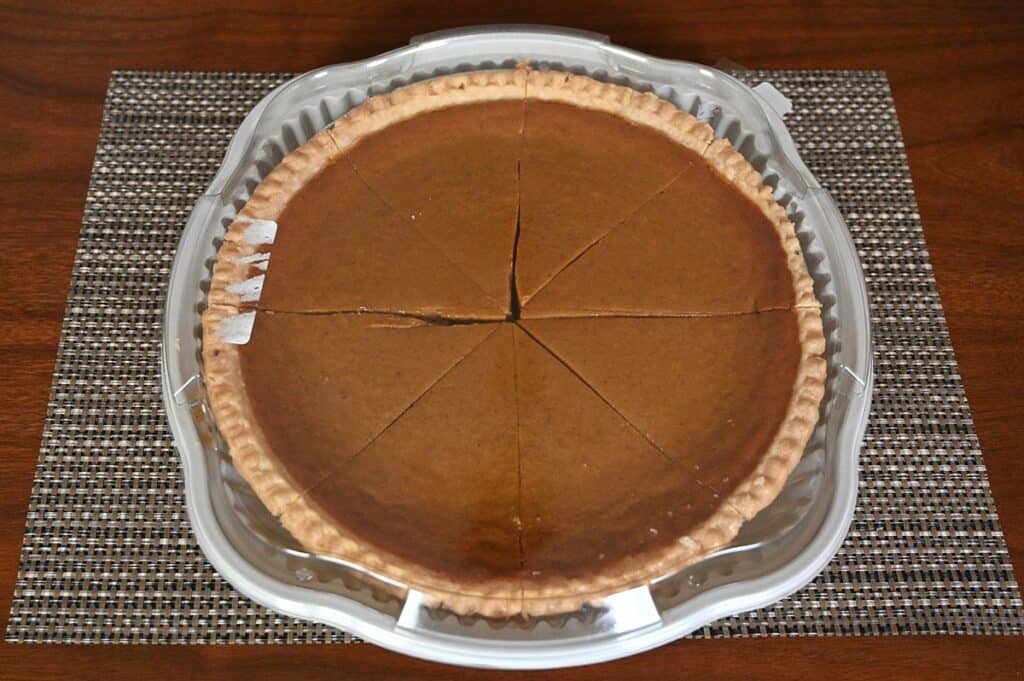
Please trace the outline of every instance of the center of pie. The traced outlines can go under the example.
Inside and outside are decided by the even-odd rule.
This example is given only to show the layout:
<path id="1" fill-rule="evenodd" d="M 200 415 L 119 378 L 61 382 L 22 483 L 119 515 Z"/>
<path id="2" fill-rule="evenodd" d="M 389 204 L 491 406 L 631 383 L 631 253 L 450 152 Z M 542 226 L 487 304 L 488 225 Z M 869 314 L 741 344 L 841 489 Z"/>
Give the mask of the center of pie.
<path id="1" fill-rule="evenodd" d="M 517 213 L 516 228 L 513 245 L 511 273 L 509 279 L 509 288 L 510 296 L 508 320 L 512 322 L 518 321 L 521 317 L 522 311 L 521 303 L 518 291 L 517 276 L 518 251 L 521 232 L 521 225 L 520 218 Z"/>

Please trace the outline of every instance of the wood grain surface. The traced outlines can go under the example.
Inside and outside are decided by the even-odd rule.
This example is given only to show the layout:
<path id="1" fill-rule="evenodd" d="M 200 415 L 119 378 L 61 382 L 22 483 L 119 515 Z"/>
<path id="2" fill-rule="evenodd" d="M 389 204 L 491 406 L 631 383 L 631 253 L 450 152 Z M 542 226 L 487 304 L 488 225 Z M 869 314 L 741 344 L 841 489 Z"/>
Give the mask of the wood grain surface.
<path id="1" fill-rule="evenodd" d="M 885 69 L 891 80 L 932 261 L 1005 532 L 1018 575 L 1024 568 L 1024 401 L 1024 69 L 1024 2 L 795 3 L 767 0 L 726 7 L 724 2 L 671 3 L 660 0 L 489 3 L 459 0 L 423 4 L 386 0 L 348 0 L 303 3 L 301 11 L 280 0 L 249 0 L 219 7 L 193 0 L 131 1 L 115 3 L 43 2 L 0 4 L 0 305 L 0 621 L 6 623 L 69 280 L 107 82 L 112 69 L 303 71 L 326 64 L 364 58 L 406 43 L 411 36 L 450 27 L 490 23 L 542 23 L 576 27 L 608 34 L 614 42 L 660 56 L 712 63 L 724 57 L 752 68 Z M 818 639 L 684 640 L 624 661 L 550 674 L 566 678 L 776 677 L 783 678 L 1016 678 L 1024 675 L 1024 640 L 1018 637 L 880 637 Z M 0 678 L 273 678 L 434 678 L 500 676 L 417 661 L 369 646 L 56 646 L 0 644 Z"/>

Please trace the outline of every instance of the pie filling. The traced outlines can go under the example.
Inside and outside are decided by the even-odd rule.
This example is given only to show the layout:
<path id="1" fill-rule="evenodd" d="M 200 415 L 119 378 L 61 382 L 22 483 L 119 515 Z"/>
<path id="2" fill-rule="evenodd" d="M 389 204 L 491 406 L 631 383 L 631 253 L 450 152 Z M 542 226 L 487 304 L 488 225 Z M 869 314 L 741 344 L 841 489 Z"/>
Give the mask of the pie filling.
<path id="1" fill-rule="evenodd" d="M 712 146 L 709 131 L 652 97 L 576 76 L 557 77 L 521 71 L 454 77 L 406 95 L 462 98 L 452 105 L 427 106 L 361 137 L 350 130 L 413 101 L 404 94 L 339 120 L 328 143 L 317 135 L 316 157 L 275 170 L 258 189 L 219 254 L 205 327 L 204 359 L 212 406 L 242 474 L 306 547 L 341 557 L 414 587 L 457 612 L 499 615 L 560 613 L 679 569 L 730 542 L 740 524 L 773 499 L 807 442 L 823 390 L 824 364 L 820 317 L 791 225 L 763 201 L 763 186 L 735 174 L 736 158 L 719 167 L 701 157 Z M 251 338 L 240 346 L 218 340 L 216 327 L 226 316 L 255 309 Z M 239 231 L 251 220 L 273 220 L 277 229 L 272 243 L 248 244 Z M 514 95 L 521 82 L 525 96 L 488 99 L 495 82 Z M 236 294 L 258 275 L 258 296 Z"/>

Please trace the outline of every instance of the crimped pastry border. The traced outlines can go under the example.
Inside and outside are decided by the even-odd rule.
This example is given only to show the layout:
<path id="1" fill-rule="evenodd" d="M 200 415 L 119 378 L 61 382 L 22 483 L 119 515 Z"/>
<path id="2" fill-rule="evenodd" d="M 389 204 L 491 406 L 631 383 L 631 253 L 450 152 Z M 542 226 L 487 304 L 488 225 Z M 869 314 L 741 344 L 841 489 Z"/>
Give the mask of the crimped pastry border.
<path id="1" fill-rule="evenodd" d="M 479 614 L 490 617 L 511 617 L 520 613 L 521 589 L 519 579 L 462 580 L 434 571 L 390 553 L 360 539 L 352 532 L 326 519 L 328 515 L 307 496 L 301 494 L 285 507 L 279 517 L 285 528 L 307 548 L 313 552 L 338 558 L 360 565 L 372 572 L 416 589 L 429 597 L 432 607 L 444 607 L 461 615 Z"/>
<path id="2" fill-rule="evenodd" d="M 464 73 L 417 83 L 368 99 L 284 159 L 255 190 L 228 232 L 214 267 L 208 308 L 202 317 L 204 372 L 211 405 L 218 427 L 229 445 L 236 468 L 272 513 L 307 549 L 365 566 L 368 570 L 422 591 L 435 602 L 457 613 L 502 617 L 520 614 L 536 616 L 574 611 L 618 591 L 645 583 L 693 564 L 731 542 L 744 522 L 770 503 L 778 494 L 802 454 L 816 422 L 825 379 L 824 340 L 819 309 L 794 228 L 755 169 L 725 140 L 715 139 L 711 127 L 656 96 L 566 72 L 521 69 Z M 661 131 L 674 141 L 702 155 L 724 177 L 757 205 L 777 229 L 792 272 L 802 356 L 790 407 L 769 450 L 755 470 L 706 521 L 668 547 L 620 560 L 580 580 L 527 574 L 519 580 L 466 581 L 430 571 L 359 540 L 334 523 L 299 490 L 282 463 L 273 455 L 251 410 L 242 377 L 237 347 L 218 338 L 216 329 L 223 320 L 246 306 L 234 287 L 255 276 L 251 258 L 263 252 L 260 245 L 248 242 L 244 235 L 253 220 L 276 220 L 292 196 L 324 167 L 365 136 L 424 112 L 466 103 L 527 97 L 560 102 L 611 113 Z"/>
<path id="3" fill-rule="evenodd" d="M 543 71 L 529 70 L 527 84 L 527 98 L 542 101 L 552 101 L 613 114 L 634 123 L 655 129 L 679 144 L 702 155 L 715 138 L 712 128 L 674 105 L 650 92 L 641 92 L 625 86 L 599 81 L 592 78 L 561 71 Z"/>
<path id="4" fill-rule="evenodd" d="M 526 68 L 480 71 L 454 74 L 414 83 L 398 88 L 390 93 L 374 96 L 337 119 L 327 130 L 339 151 L 344 152 L 355 145 L 363 138 L 398 122 L 432 111 L 464 104 L 524 98 L 526 93 Z"/>
<path id="5" fill-rule="evenodd" d="M 521 612 L 529 616 L 544 616 L 576 611 L 586 605 L 596 604 L 607 596 L 648 583 L 655 579 L 674 573 L 707 557 L 716 551 L 727 546 L 738 533 L 743 521 L 737 510 L 724 501 L 715 512 L 688 534 L 676 539 L 673 544 L 656 550 L 625 557 L 585 578 L 571 578 L 537 575 L 524 576 Z"/>
<path id="6" fill-rule="evenodd" d="M 209 404 L 219 431 L 228 445 L 234 466 L 269 510 L 277 517 L 300 495 L 299 487 L 288 473 L 286 468 L 273 453 L 256 419 L 246 392 L 239 356 L 239 345 L 223 341 L 217 333 L 221 323 L 239 312 L 235 308 L 210 305 L 202 315 L 203 338 L 202 349 L 204 376 Z"/>
<path id="7" fill-rule="evenodd" d="M 238 218 L 247 219 L 276 220 L 284 210 L 290 200 L 302 187 L 316 176 L 341 153 L 334 143 L 329 130 L 322 130 L 298 148 L 287 155 L 278 164 L 259 184 L 246 204 L 238 214 Z"/>
<path id="8" fill-rule="evenodd" d="M 789 476 L 802 457 L 805 448 L 818 421 L 820 404 L 824 396 L 827 373 L 827 364 L 823 356 L 826 345 L 820 312 L 817 306 L 794 308 L 801 350 L 801 358 L 787 412 L 771 444 L 752 473 L 726 497 L 725 501 L 742 514 L 744 520 L 749 520 L 766 507 L 777 497 Z"/>

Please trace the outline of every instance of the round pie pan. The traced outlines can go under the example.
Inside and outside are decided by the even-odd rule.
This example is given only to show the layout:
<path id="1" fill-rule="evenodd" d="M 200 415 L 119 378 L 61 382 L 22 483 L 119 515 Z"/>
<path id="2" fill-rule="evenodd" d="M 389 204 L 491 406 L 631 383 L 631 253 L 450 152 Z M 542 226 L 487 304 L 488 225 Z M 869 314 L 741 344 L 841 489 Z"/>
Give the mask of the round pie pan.
<path id="1" fill-rule="evenodd" d="M 849 232 L 833 201 L 803 164 L 781 118 L 788 102 L 768 85 L 751 89 L 722 71 L 696 64 L 660 59 L 613 45 L 604 36 L 538 27 L 484 27 L 420 36 L 404 47 L 365 61 L 318 69 L 288 81 L 268 94 L 247 116 L 232 139 L 219 172 L 195 206 L 182 235 L 170 278 L 165 310 L 162 361 L 163 397 L 184 470 L 187 508 L 197 541 L 214 567 L 241 593 L 281 613 L 338 627 L 374 643 L 402 653 L 453 664 L 505 668 L 548 668 L 592 663 L 630 655 L 676 639 L 722 617 L 768 605 L 806 585 L 827 565 L 846 535 L 856 502 L 857 459 L 869 408 L 872 378 L 869 315 L 865 282 Z M 453 72 L 513 66 L 525 60 L 538 68 L 559 68 L 653 92 L 712 125 L 717 136 L 726 137 L 761 172 L 795 223 L 822 308 L 827 344 L 828 377 L 819 422 L 800 463 L 775 502 L 746 524 L 730 547 L 689 568 L 570 615 L 526 621 L 495 621 L 427 610 L 416 592 L 348 564 L 305 552 L 262 505 L 235 470 L 209 410 L 202 379 L 200 322 L 213 260 L 228 224 L 262 178 L 287 154 L 354 105 L 407 83 Z"/>

